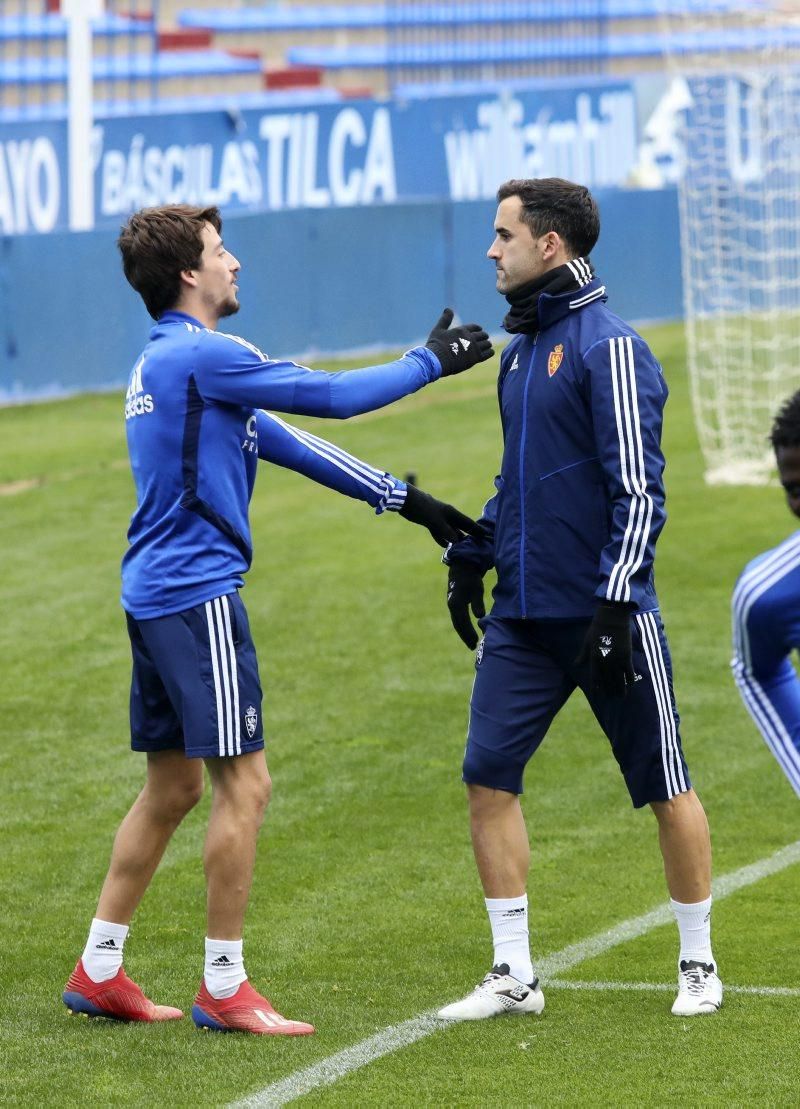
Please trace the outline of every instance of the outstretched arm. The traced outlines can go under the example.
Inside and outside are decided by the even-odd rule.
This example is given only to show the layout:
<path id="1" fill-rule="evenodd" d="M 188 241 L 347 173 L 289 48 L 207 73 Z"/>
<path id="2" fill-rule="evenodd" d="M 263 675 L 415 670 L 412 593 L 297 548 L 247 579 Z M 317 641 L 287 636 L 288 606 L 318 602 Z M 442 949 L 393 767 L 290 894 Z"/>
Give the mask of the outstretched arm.
<path id="1" fill-rule="evenodd" d="M 271 413 L 259 409 L 256 415 L 259 458 L 300 473 L 316 482 L 353 498 L 366 501 L 380 514 L 387 510 L 399 512 L 406 500 L 406 485 L 388 472 L 379 470 L 329 442 L 302 429 L 293 426 Z"/>
<path id="2" fill-rule="evenodd" d="M 491 357 L 494 353 L 488 335 L 476 323 L 452 327 L 452 311 L 448 309 L 436 323 L 425 345 L 413 348 L 395 361 L 381 365 L 331 373 L 316 371 L 290 361 L 271 360 L 256 347 L 237 336 L 206 330 L 198 331 L 195 378 L 200 394 L 206 400 L 315 416 L 343 419 L 383 407 L 444 376 L 459 373 Z"/>
<path id="3" fill-rule="evenodd" d="M 440 547 L 461 539 L 465 533 L 477 529 L 476 523 L 450 505 L 446 504 L 355 457 L 333 444 L 304 430 L 292 426 L 273 414 L 260 410 L 256 414 L 259 457 L 300 473 L 319 483 L 353 498 L 363 500 L 372 505 L 378 514 L 394 510 L 410 521 L 426 527 Z"/>

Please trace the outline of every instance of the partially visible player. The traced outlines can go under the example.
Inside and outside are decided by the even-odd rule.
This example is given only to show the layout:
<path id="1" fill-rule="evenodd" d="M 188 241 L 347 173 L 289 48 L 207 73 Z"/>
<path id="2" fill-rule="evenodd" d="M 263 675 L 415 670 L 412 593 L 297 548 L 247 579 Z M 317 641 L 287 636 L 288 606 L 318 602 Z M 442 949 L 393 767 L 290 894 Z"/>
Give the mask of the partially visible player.
<path id="1" fill-rule="evenodd" d="M 732 600 L 733 634 L 733 673 L 744 703 L 795 792 L 800 796 L 800 681 L 789 656 L 800 647 L 800 531 L 796 531 L 777 547 L 758 556 L 746 566 L 735 587 Z M 800 394 L 799 390 L 787 400 L 775 417 L 770 437 L 775 452 L 778 471 L 790 511 L 800 518 Z"/>
<path id="2" fill-rule="evenodd" d="M 204 973 L 191 1015 L 200 1028 L 271 1035 L 304 1035 L 315 1031 L 310 1023 L 283 1018 L 249 983 L 243 961 L 242 928 L 252 880 L 258 832 L 272 789 L 264 753 L 260 679 L 246 611 L 238 594 L 252 557 L 248 512 L 259 457 L 288 466 L 342 492 L 426 526 L 440 545 L 459 538 L 474 524 L 451 507 L 268 413 L 265 409 L 341 418 L 379 408 L 444 376 L 470 368 L 493 354 L 487 334 L 477 325 L 451 326 L 453 313 L 446 309 L 424 345 L 385 365 L 332 374 L 269 358 L 245 339 L 216 330 L 221 319 L 238 311 L 239 262 L 223 245 L 219 210 L 181 205 L 143 210 L 130 218 L 119 239 L 125 275 L 157 323 L 131 373 L 125 407 L 128 447 L 137 495 L 122 572 L 122 594 L 133 658 L 130 704 L 132 748 L 147 754 L 147 782 L 116 833 L 110 865 L 84 950 L 62 995 L 70 1011 L 147 1022 L 181 1018 L 179 1008 L 155 1005 L 123 971 L 123 948 L 131 918 L 156 870 L 171 835 L 202 794 L 204 763 L 211 781 L 212 801 L 203 857 L 207 890 L 207 930 Z"/>

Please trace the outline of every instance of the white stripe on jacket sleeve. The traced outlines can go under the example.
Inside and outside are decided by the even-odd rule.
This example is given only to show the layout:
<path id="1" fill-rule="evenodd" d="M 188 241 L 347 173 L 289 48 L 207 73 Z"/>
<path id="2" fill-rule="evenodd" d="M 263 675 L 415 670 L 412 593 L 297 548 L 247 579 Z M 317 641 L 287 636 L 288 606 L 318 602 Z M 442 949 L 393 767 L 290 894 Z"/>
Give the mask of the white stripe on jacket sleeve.
<path id="1" fill-rule="evenodd" d="M 605 597 L 610 601 L 628 602 L 631 598 L 630 580 L 641 565 L 648 545 L 654 507 L 652 498 L 648 492 L 637 397 L 633 344 L 629 336 L 609 339 L 612 387 L 619 448 L 620 469 L 624 489 L 630 498 L 626 523 L 619 558 L 612 569 Z"/>
<path id="2" fill-rule="evenodd" d="M 270 412 L 262 409 L 263 414 L 312 452 L 344 473 L 379 497 L 375 510 L 379 514 L 386 510 L 397 511 L 403 507 L 406 497 L 405 488 L 399 488 L 396 479 L 390 474 L 379 470 L 357 458 L 335 445 L 304 430 L 292 426 Z"/>

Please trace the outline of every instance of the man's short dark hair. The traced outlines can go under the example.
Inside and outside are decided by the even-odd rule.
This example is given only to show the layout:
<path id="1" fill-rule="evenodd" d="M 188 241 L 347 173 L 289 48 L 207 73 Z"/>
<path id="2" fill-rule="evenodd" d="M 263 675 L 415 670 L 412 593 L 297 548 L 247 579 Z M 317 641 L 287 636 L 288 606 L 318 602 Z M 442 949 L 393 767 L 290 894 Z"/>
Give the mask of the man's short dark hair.
<path id="1" fill-rule="evenodd" d="M 800 446 L 800 389 L 787 399 L 781 407 L 775 417 L 770 434 L 770 440 L 775 451 L 781 448 Z"/>
<path id="2" fill-rule="evenodd" d="M 117 244 L 122 255 L 124 273 L 131 286 L 140 294 L 151 317 L 158 320 L 164 312 L 175 306 L 180 296 L 181 286 L 180 276 L 183 271 L 200 269 L 203 247 L 202 232 L 206 223 L 211 224 L 219 234 L 222 224 L 218 207 L 199 207 L 181 204 L 143 209 L 133 215 L 122 228 Z"/>
<path id="3" fill-rule="evenodd" d="M 512 179 L 500 186 L 497 193 L 498 202 L 513 196 L 519 197 L 522 204 L 521 219 L 529 228 L 533 237 L 538 238 L 553 230 L 557 233 L 573 256 L 584 257 L 588 255 L 596 243 L 600 233 L 600 221 L 597 205 L 589 190 L 585 187 L 560 178 L 543 178 L 539 179 Z"/>

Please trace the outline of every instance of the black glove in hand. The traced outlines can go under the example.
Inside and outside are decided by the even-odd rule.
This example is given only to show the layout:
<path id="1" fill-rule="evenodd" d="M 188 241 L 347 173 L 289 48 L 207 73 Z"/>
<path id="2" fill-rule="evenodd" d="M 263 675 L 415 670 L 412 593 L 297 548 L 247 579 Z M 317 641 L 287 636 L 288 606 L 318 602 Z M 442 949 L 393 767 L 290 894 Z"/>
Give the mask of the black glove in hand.
<path id="1" fill-rule="evenodd" d="M 591 687 L 593 691 L 612 696 L 624 696 L 636 678 L 632 662 L 631 617 L 633 606 L 619 602 L 602 602 L 598 607 L 588 630 L 576 662 L 581 663 L 589 662 Z"/>
<path id="2" fill-rule="evenodd" d="M 432 330 L 425 344 L 437 357 L 442 367 L 442 377 L 459 373 L 493 356 L 494 352 L 488 335 L 479 324 L 474 323 L 451 327 L 454 314 L 452 309 L 444 309 L 440 318 Z"/>
<path id="3" fill-rule="evenodd" d="M 477 619 L 485 615 L 483 576 L 477 567 L 467 563 L 459 562 L 448 566 L 448 580 L 447 603 L 454 629 L 469 649 L 474 651 L 479 639 L 470 616 L 470 608 Z"/>
<path id="4" fill-rule="evenodd" d="M 465 534 L 481 535 L 482 531 L 476 522 L 451 505 L 440 501 L 411 484 L 407 484 L 406 501 L 398 513 L 413 523 L 419 524 L 427 528 L 436 542 L 443 547 L 463 539 Z"/>

